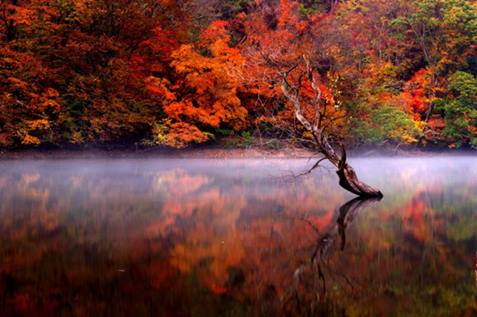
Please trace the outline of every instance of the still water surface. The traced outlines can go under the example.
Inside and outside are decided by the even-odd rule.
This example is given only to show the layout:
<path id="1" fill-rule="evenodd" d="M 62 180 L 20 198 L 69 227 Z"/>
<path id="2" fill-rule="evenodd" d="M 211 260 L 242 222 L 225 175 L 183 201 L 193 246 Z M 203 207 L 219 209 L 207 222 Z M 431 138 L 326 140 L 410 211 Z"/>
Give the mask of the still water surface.
<path id="1" fill-rule="evenodd" d="M 319 316 L 476 316 L 477 310 L 477 157 L 439 157 L 435 158 L 378 158 L 356 159 L 352 162 L 362 179 L 382 190 L 385 196 L 382 201 L 359 201 L 339 188 L 335 174 L 325 168 L 304 177 L 292 177 L 314 163 L 306 160 L 211 160 L 171 159 L 2 161 L 0 168 L 0 315 L 51 316 Z"/>

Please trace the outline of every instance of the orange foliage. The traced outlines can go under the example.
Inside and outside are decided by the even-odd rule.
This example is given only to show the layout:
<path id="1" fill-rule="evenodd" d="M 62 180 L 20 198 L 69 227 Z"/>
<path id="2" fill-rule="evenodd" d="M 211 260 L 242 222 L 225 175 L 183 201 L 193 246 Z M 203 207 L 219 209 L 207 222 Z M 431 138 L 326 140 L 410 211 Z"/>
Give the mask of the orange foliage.
<path id="1" fill-rule="evenodd" d="M 214 139 L 216 135 L 239 133 L 253 126 L 265 127 L 267 136 L 287 137 L 294 128 L 293 109 L 282 96 L 281 86 L 282 73 L 298 65 L 288 78 L 295 85 L 303 73 L 303 55 L 309 59 L 320 83 L 329 126 L 342 138 L 357 141 L 365 128 L 360 123 L 368 121 L 375 109 L 390 105 L 413 115 L 416 123 L 426 115 L 436 97 L 444 97 L 446 77 L 457 69 L 471 69 L 476 46 L 471 29 L 475 15 L 467 1 L 447 3 L 437 10 L 424 11 L 419 2 L 373 0 L 359 1 L 251 1 L 93 0 L 66 1 L 30 0 L 5 0 L 0 2 L 0 105 L 0 145 L 13 147 L 22 145 L 126 142 L 146 144 L 160 144 L 181 147 Z M 313 93 L 306 78 L 302 78 L 300 98 L 311 99 Z M 434 111 L 429 118 L 435 121 L 444 115 Z M 311 118 L 313 110 L 304 106 L 305 115 Z"/>
<path id="2" fill-rule="evenodd" d="M 247 112 L 236 95 L 241 84 L 242 68 L 244 64 L 244 60 L 239 50 L 229 46 L 230 36 L 226 28 L 228 24 L 224 21 L 215 21 L 201 34 L 201 40 L 195 45 L 183 45 L 171 54 L 172 64 L 179 78 L 176 84 L 172 86 L 164 80 L 153 78 L 148 79 L 147 86 L 149 92 L 161 96 L 164 100 L 164 111 L 173 122 L 170 126 L 170 138 L 175 138 L 179 144 L 184 145 L 193 142 L 202 142 L 208 140 L 211 134 L 202 133 L 197 127 L 197 125 L 213 128 L 218 128 L 225 125 L 237 130 L 241 129 L 246 125 L 245 121 Z M 165 88 L 169 84 L 170 88 Z"/>
<path id="3" fill-rule="evenodd" d="M 55 118 L 61 110 L 59 99 L 59 93 L 54 89 L 50 87 L 44 86 L 44 82 L 47 77 L 48 71 L 36 58 L 29 54 L 16 52 L 7 48 L 0 48 L 0 67 L 8 70 L 10 77 L 0 77 L 0 120 L 3 124 L 0 140 L 0 145 L 11 145 L 17 142 L 26 145 L 37 145 L 48 140 L 49 134 Z"/>

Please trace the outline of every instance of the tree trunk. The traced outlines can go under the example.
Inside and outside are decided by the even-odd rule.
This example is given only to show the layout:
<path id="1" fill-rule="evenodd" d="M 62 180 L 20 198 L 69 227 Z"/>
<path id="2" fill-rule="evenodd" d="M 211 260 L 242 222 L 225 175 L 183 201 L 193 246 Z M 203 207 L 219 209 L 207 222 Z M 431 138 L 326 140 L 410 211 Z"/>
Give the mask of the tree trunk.
<path id="1" fill-rule="evenodd" d="M 16 28 L 14 22 L 14 20 L 9 20 L 8 24 L 7 22 L 6 35 L 6 42 L 10 42 L 14 40 L 16 37 Z"/>
<path id="2" fill-rule="evenodd" d="M 311 133 L 320 152 L 328 160 L 337 168 L 337 174 L 339 178 L 339 183 L 341 187 L 361 197 L 368 198 L 375 197 L 380 198 L 384 196 L 380 191 L 360 181 L 357 176 L 355 170 L 348 164 L 345 147 L 342 143 L 339 153 L 333 146 L 324 130 L 325 129 L 322 125 L 323 120 L 326 115 L 326 104 L 322 110 L 321 103 L 322 92 L 313 73 L 313 70 L 308 60 L 305 57 L 306 69 L 305 74 L 311 84 L 312 89 L 315 91 L 315 97 L 313 103 L 315 113 L 313 123 L 312 123 L 304 116 L 300 99 L 301 79 L 298 86 L 292 86 L 288 81 L 288 74 L 297 67 L 292 68 L 287 72 L 283 73 L 282 90 L 285 96 L 294 106 L 296 119 L 301 123 L 303 127 Z M 318 166 L 318 162 L 313 168 Z"/>
<path id="3" fill-rule="evenodd" d="M 318 144 L 321 149 L 321 153 L 337 168 L 337 174 L 339 178 L 339 185 L 343 188 L 361 197 L 370 198 L 374 197 L 381 198 L 383 197 L 382 192 L 374 188 L 359 180 L 356 173 L 352 167 L 347 161 L 347 157 L 345 148 L 342 144 L 340 156 L 328 142 L 327 137 L 322 136 L 321 140 Z M 321 144 L 326 144 L 326 146 L 319 145 Z M 316 141 L 321 139 L 315 138 Z"/>

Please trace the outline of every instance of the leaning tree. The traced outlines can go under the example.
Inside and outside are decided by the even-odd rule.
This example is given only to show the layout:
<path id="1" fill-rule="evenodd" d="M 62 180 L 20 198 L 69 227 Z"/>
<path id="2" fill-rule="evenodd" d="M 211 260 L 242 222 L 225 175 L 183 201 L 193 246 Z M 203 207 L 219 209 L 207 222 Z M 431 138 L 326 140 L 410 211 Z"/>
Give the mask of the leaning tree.
<path id="1" fill-rule="evenodd" d="M 245 70 L 247 85 L 252 87 L 261 94 L 279 101 L 285 99 L 292 107 L 293 117 L 288 120 L 297 120 L 312 140 L 317 149 L 323 156 L 312 169 L 318 167 L 321 161 L 327 160 L 336 167 L 340 185 L 345 189 L 362 197 L 382 197 L 382 192 L 360 181 L 347 159 L 347 155 L 340 129 L 336 129 L 336 113 L 327 98 L 332 93 L 326 88 L 328 74 L 331 70 L 331 65 L 323 65 L 323 61 L 332 60 L 333 56 L 328 53 L 327 42 L 336 32 L 319 19 L 308 19 L 300 16 L 296 1 L 282 0 L 277 4 L 262 2 L 250 13 L 243 19 L 239 34 L 243 36 L 240 42 L 242 53 L 246 58 L 248 62 Z M 340 116 L 346 121 L 346 113 L 342 110 Z"/>
<path id="2" fill-rule="evenodd" d="M 374 188 L 359 180 L 356 173 L 347 160 L 347 153 L 343 142 L 339 141 L 338 137 L 333 135 L 328 132 L 328 125 L 324 124 L 327 120 L 327 103 L 323 101 L 323 92 L 318 83 L 316 72 L 307 58 L 303 57 L 304 68 L 303 73 L 299 74 L 298 80 L 294 83 L 289 80 L 290 73 L 298 69 L 297 64 L 286 71 L 281 73 L 281 87 L 284 95 L 294 107 L 295 111 L 295 117 L 300 123 L 311 135 L 319 152 L 323 155 L 323 158 L 315 163 L 312 169 L 317 167 L 322 160 L 326 159 L 336 167 L 340 186 L 353 193 L 362 197 L 382 197 L 382 192 Z M 300 92 L 303 88 L 304 77 L 308 82 L 313 94 L 312 98 L 301 98 Z M 305 115 L 303 101 L 305 101 L 311 107 L 312 119 L 308 119 Z"/>

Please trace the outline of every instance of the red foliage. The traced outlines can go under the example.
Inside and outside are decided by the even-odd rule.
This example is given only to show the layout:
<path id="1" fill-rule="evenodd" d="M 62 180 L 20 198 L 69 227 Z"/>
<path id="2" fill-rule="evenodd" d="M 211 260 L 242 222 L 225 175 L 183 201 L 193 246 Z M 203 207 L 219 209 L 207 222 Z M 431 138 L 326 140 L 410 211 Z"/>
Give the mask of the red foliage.
<path id="1" fill-rule="evenodd" d="M 430 84 L 432 73 L 427 69 L 423 68 L 416 72 L 412 78 L 408 81 L 404 87 L 403 94 L 405 98 L 407 108 L 415 114 L 417 118 L 418 118 L 428 110 L 429 106 L 432 101 Z"/>

